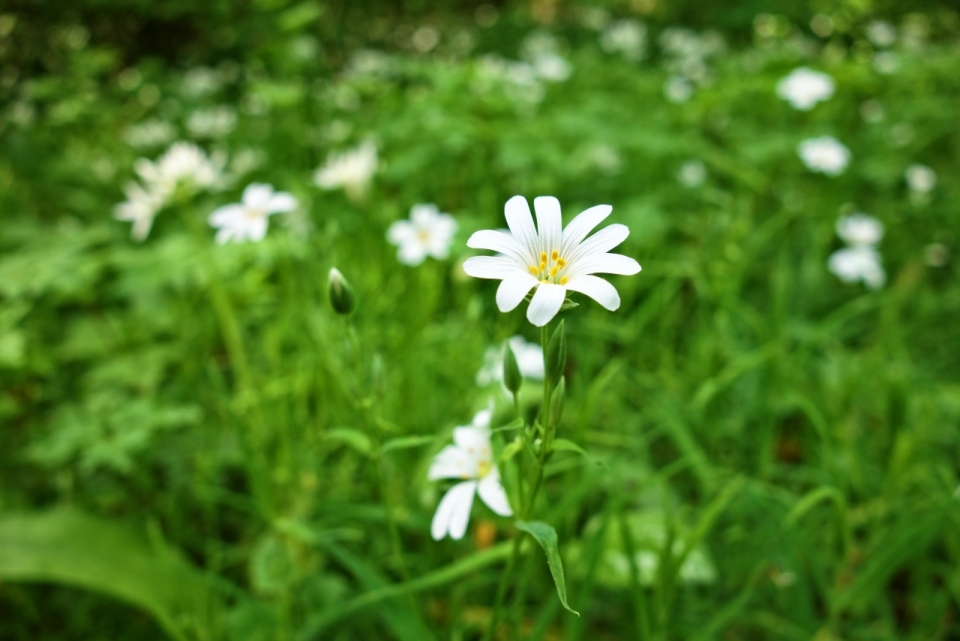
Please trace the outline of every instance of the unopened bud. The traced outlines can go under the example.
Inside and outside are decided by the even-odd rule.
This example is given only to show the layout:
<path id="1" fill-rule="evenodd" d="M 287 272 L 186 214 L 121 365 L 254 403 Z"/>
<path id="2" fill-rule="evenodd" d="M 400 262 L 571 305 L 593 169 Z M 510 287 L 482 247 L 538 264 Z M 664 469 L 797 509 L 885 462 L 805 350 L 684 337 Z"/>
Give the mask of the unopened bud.
<path id="1" fill-rule="evenodd" d="M 566 363 L 567 350 L 564 327 L 564 321 L 561 321 L 548 342 L 545 364 L 545 374 L 550 385 L 555 385 L 563 374 Z"/>
<path id="2" fill-rule="evenodd" d="M 512 348 L 509 344 L 506 346 L 503 364 L 503 379 L 504 385 L 512 394 L 516 394 L 520 388 L 522 383 L 522 377 Z"/>
<path id="3" fill-rule="evenodd" d="M 352 288 L 348 282 L 336 268 L 331 268 L 328 277 L 328 293 L 331 305 L 338 314 L 347 315 L 351 313 L 356 305 Z"/>
<path id="4" fill-rule="evenodd" d="M 553 391 L 550 398 L 549 419 L 550 425 L 554 427 L 558 426 L 562 416 L 565 399 L 565 377 L 561 377 Z"/>

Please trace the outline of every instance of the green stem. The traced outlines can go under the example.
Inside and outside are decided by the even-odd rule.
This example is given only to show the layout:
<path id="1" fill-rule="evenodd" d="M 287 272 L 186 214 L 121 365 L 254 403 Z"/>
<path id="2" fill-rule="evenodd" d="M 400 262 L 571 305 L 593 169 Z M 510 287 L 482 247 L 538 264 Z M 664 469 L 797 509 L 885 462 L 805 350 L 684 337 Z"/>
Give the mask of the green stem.
<path id="1" fill-rule="evenodd" d="M 492 641 L 501 615 L 501 611 L 505 600 L 506 590 L 519 556 L 522 533 L 518 531 L 514 538 L 513 543 L 512 551 L 499 583 L 490 622 L 482 641 Z"/>

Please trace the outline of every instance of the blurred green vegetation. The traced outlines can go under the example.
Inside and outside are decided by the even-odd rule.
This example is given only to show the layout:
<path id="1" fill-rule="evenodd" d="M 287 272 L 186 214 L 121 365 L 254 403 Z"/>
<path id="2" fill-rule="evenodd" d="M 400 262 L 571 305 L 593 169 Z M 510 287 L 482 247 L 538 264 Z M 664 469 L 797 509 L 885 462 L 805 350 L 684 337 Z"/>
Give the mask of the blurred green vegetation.
<path id="1" fill-rule="evenodd" d="M 568 334 L 567 405 L 560 433 L 590 454 L 562 453 L 551 463 L 538 516 L 558 529 L 573 616 L 562 609 L 541 552 L 529 547 L 521 570 L 530 583 L 510 616 L 526 639 L 960 639 L 960 362 L 960 287 L 957 280 L 960 23 L 955 2 L 796 2 L 378 2 L 7 1 L 0 16 L 0 639 L 475 639 L 483 633 L 514 527 L 478 504 L 464 541 L 431 541 L 428 528 L 443 487 L 425 479 L 431 457 L 493 397 L 504 426 L 511 411 L 498 389 L 475 384 L 486 350 L 517 334 L 539 339 L 521 311 L 498 313 L 492 284 L 462 275 L 470 232 L 503 226 L 503 203 L 513 194 L 558 196 L 566 222 L 586 207 L 606 202 L 632 233 L 621 250 L 645 268 L 637 277 L 611 277 L 624 302 L 612 315 L 588 300 L 564 315 Z M 232 185 L 169 205 L 139 245 L 111 214 L 140 157 L 155 159 L 177 138 L 226 154 Z M 215 246 L 205 218 L 256 180 L 296 195 L 299 212 L 275 216 L 263 243 Z M 877 291 L 842 283 L 827 268 L 839 215 L 867 211 L 887 227 L 880 248 L 889 283 Z M 461 226 L 448 260 L 401 266 L 384 233 L 416 203 L 432 202 Z M 310 176 L 326 157 L 369 139 L 377 143 L 381 165 L 364 200 L 316 188 Z M 799 65 L 823 70 L 836 81 L 835 97 L 804 113 L 776 97 L 776 83 Z M 853 161 L 837 178 L 811 173 L 796 155 L 800 140 L 832 134 L 850 148 Z M 358 307 L 348 325 L 326 302 L 326 274 L 334 265 L 355 285 Z M 643 28 L 641 57 L 602 47 L 605 30 L 616 20 L 636 20 Z M 532 77 L 529 65 L 543 49 L 567 61 L 569 79 Z M 928 195 L 909 190 L 903 172 L 916 162 L 933 168 L 939 180 Z M 878 19 L 896 28 L 895 43 L 878 45 L 867 34 Z M 195 113 L 232 113 L 220 132 L 196 124 Z M 679 76 L 691 88 L 689 100 L 671 102 L 664 87 Z M 665 47 L 664 31 L 685 27 L 687 54 Z M 537 385 L 528 383 L 524 411 L 537 408 Z M 398 556 L 389 533 L 393 520 L 403 547 Z"/>

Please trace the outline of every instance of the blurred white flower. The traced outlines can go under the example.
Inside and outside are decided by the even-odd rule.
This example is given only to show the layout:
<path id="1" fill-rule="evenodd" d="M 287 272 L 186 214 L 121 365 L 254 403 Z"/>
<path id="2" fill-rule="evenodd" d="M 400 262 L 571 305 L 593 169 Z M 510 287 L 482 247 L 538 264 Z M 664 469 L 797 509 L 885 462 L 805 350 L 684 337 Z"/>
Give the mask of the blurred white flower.
<path id="1" fill-rule="evenodd" d="M 927 194 L 933 190 L 937 181 L 937 176 L 933 169 L 927 166 L 920 164 L 912 164 L 905 170 L 905 177 L 910 190 L 922 194 Z"/>
<path id="2" fill-rule="evenodd" d="M 945 265 L 949 258 L 949 252 L 946 246 L 940 243 L 933 243 L 925 247 L 924 254 L 925 262 L 932 267 L 941 267 Z"/>
<path id="3" fill-rule="evenodd" d="M 129 127 L 124 134 L 124 141 L 132 147 L 156 147 L 167 143 L 173 139 L 176 135 L 176 128 L 170 123 L 166 121 L 157 119 L 145 121 Z"/>
<path id="4" fill-rule="evenodd" d="M 832 176 L 841 175 L 849 163 L 851 155 L 847 147 L 831 136 L 824 136 L 805 140 L 798 145 L 798 153 L 801 159 L 810 170 Z"/>
<path id="5" fill-rule="evenodd" d="M 435 204 L 418 204 L 411 209 L 410 220 L 401 220 L 393 222 L 387 231 L 387 237 L 390 242 L 398 247 L 398 259 L 401 263 L 411 266 L 420 265 L 428 255 L 438 260 L 445 260 L 449 254 L 449 248 L 458 227 L 456 220 L 448 214 L 440 212 Z"/>
<path id="6" fill-rule="evenodd" d="M 856 213 L 840 218 L 836 224 L 836 232 L 839 237 L 848 244 L 854 246 L 874 246 L 883 238 L 884 228 L 882 223 L 869 215 L 861 213 Z"/>
<path id="7" fill-rule="evenodd" d="M 237 115 L 234 109 L 225 105 L 196 110 L 188 118 L 186 124 L 188 131 L 197 138 L 220 138 L 226 136 L 234 130 L 237 120 Z"/>
<path id="8" fill-rule="evenodd" d="M 692 97 L 694 89 L 693 85 L 687 78 L 680 76 L 672 76 L 665 81 L 664 88 L 664 93 L 668 100 L 675 103 L 685 102 Z"/>
<path id="9" fill-rule="evenodd" d="M 828 264 L 830 271 L 843 281 L 849 283 L 860 281 L 864 282 L 870 289 L 877 289 L 885 283 L 886 275 L 880 263 L 880 257 L 875 248 L 867 246 L 855 246 L 838 250 L 830 256 Z"/>
<path id="10" fill-rule="evenodd" d="M 888 47 L 895 43 L 897 36 L 897 30 L 893 25 L 885 21 L 877 20 L 869 24 L 866 28 L 866 33 L 867 37 L 872 43 L 878 47 Z"/>
<path id="11" fill-rule="evenodd" d="M 246 187 L 242 195 L 241 203 L 222 206 L 211 213 L 208 220 L 210 225 L 219 229 L 215 238 L 217 244 L 224 244 L 230 241 L 239 242 L 251 241 L 258 242 L 263 239 L 268 227 L 268 218 L 271 214 L 290 212 L 298 206 L 297 200 L 288 192 L 275 192 L 271 184 L 253 183 Z"/>
<path id="12" fill-rule="evenodd" d="M 376 145 L 370 140 L 364 142 L 355 148 L 342 153 L 331 153 L 323 167 L 319 168 L 314 175 L 314 182 L 323 189 L 333 189 L 342 188 L 353 201 L 362 199 L 373 176 L 378 166 L 378 158 Z"/>
<path id="13" fill-rule="evenodd" d="M 690 188 L 698 187 L 704 183 L 706 176 L 706 169 L 703 163 L 695 159 L 685 161 L 678 170 L 677 177 L 678 181 L 684 186 Z"/>
<path id="14" fill-rule="evenodd" d="M 607 281 L 594 275 L 598 273 L 633 275 L 640 271 L 640 265 L 633 258 L 608 252 L 625 240 L 630 231 L 624 224 L 614 224 L 586 239 L 588 234 L 609 215 L 613 208 L 608 205 L 597 205 L 580 214 L 563 230 L 560 203 L 556 198 L 547 196 L 534 199 L 537 218 L 536 229 L 526 198 L 514 195 L 505 205 L 505 215 L 510 231 L 486 230 L 475 232 L 467 242 L 468 247 L 499 252 L 497 256 L 475 256 L 464 261 L 464 271 L 471 276 L 502 281 L 496 295 L 497 307 L 503 312 L 512 311 L 523 301 L 531 289 L 535 290 L 526 314 L 528 320 L 537 327 L 545 326 L 559 312 L 568 291 L 579 292 L 595 300 L 612 312 L 620 307 L 618 291 Z"/>
<path id="15" fill-rule="evenodd" d="M 128 200 L 115 206 L 114 211 L 114 217 L 118 220 L 132 223 L 131 237 L 139 242 L 144 240 L 148 235 L 155 217 L 164 203 L 166 195 L 150 189 L 146 189 L 136 181 L 129 181 L 123 189 Z"/>
<path id="16" fill-rule="evenodd" d="M 513 513 L 502 485 L 498 468 L 494 460 L 490 439 L 490 423 L 493 413 L 489 410 L 484 410 L 475 415 L 471 425 L 456 427 L 453 432 L 454 445 L 448 445 L 434 458 L 428 472 L 429 481 L 448 478 L 464 480 L 449 489 L 440 502 L 431 523 L 431 535 L 434 540 L 439 540 L 448 535 L 455 540 L 461 539 L 466 531 L 474 498 L 478 494 L 483 502 L 492 510 L 502 516 L 511 516 Z"/>
<path id="17" fill-rule="evenodd" d="M 631 19 L 624 19 L 609 23 L 603 31 L 600 37 L 601 48 L 608 53 L 619 53 L 628 61 L 636 62 L 643 58 L 647 31 L 646 27 L 642 22 Z"/>
<path id="18" fill-rule="evenodd" d="M 533 380 L 542 380 L 544 376 L 544 361 L 542 347 L 538 344 L 528 342 L 521 336 L 513 336 L 507 342 L 507 346 L 512 349 L 521 375 L 525 378 Z M 506 346 L 500 345 L 489 348 L 485 354 L 483 367 L 477 372 L 476 381 L 478 386 L 485 387 L 495 382 L 503 384 L 503 365 Z"/>
<path id="19" fill-rule="evenodd" d="M 834 81 L 829 75 L 803 67 L 793 70 L 788 76 L 779 81 L 777 85 L 777 94 L 783 99 L 787 101 L 797 110 L 809 110 L 819 102 L 827 100 L 833 96 L 835 88 Z"/>
<path id="20" fill-rule="evenodd" d="M 872 58 L 872 65 L 877 72 L 884 75 L 890 75 L 896 72 L 900 66 L 900 59 L 897 54 L 887 51 L 879 51 L 874 54 Z"/>
<path id="21" fill-rule="evenodd" d="M 886 115 L 882 104 L 878 101 L 874 99 L 869 99 L 860 104 L 860 112 L 865 121 L 872 123 L 876 123 L 882 121 Z"/>
<path id="22" fill-rule="evenodd" d="M 572 68 L 569 62 L 560 55 L 552 53 L 545 53 L 537 55 L 533 58 L 532 63 L 533 68 L 537 76 L 545 80 L 553 82 L 562 82 L 567 80 L 572 73 Z"/>
<path id="23" fill-rule="evenodd" d="M 184 95 L 193 98 L 200 98 L 210 94 L 218 90 L 222 84 L 222 80 L 216 70 L 206 67 L 194 67 L 186 72 L 183 78 L 181 89 Z"/>

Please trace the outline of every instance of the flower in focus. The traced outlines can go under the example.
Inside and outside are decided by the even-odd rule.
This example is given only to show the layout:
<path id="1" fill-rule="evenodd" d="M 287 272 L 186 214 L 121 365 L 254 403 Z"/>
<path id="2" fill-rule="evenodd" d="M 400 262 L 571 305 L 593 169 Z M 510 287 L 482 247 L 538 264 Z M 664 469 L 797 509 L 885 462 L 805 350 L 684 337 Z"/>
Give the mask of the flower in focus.
<path id="1" fill-rule="evenodd" d="M 806 68 L 801 66 L 777 83 L 777 94 L 797 109 L 806 111 L 812 109 L 818 102 L 826 100 L 833 96 L 835 88 L 834 82 L 829 75 Z"/>
<path id="2" fill-rule="evenodd" d="M 355 201 L 362 199 L 378 165 L 378 158 L 376 145 L 370 140 L 364 142 L 355 148 L 342 153 L 330 153 L 325 164 L 314 173 L 314 181 L 321 188 L 330 190 L 339 188 L 343 188 L 349 197 Z"/>
<path id="3" fill-rule="evenodd" d="M 387 231 L 387 240 L 398 247 L 398 259 L 401 263 L 412 266 L 420 265 L 428 255 L 438 260 L 447 259 L 452 240 L 458 228 L 456 220 L 448 214 L 440 212 L 435 204 L 418 204 L 411 209 L 410 220 L 401 220 L 393 222 Z"/>
<path id="4" fill-rule="evenodd" d="M 810 170 L 832 176 L 841 175 L 849 163 L 851 155 L 847 147 L 831 136 L 823 136 L 802 141 L 798 146 L 798 153 L 801 159 Z"/>
<path id="5" fill-rule="evenodd" d="M 483 367 L 477 372 L 476 381 L 478 386 L 485 387 L 495 382 L 502 383 L 503 379 L 503 367 L 506 346 L 510 348 L 513 352 L 522 377 L 533 380 L 542 380 L 545 372 L 543 352 L 541 345 L 528 342 L 521 336 L 513 336 L 507 342 L 507 346 L 502 345 L 491 347 L 485 353 Z"/>
<path id="6" fill-rule="evenodd" d="M 838 250 L 830 256 L 828 266 L 831 272 L 843 281 L 849 283 L 863 281 L 870 289 L 877 289 L 884 284 L 886 276 L 880 262 L 880 257 L 875 248 L 867 246 L 855 246 Z"/>
<path id="7" fill-rule="evenodd" d="M 223 206 L 213 211 L 209 217 L 209 225 L 219 228 L 215 239 L 219 245 L 230 241 L 241 242 L 249 241 L 258 242 L 263 239 L 268 227 L 268 217 L 275 213 L 284 213 L 294 210 L 298 204 L 297 200 L 288 192 L 275 192 L 270 184 L 252 183 L 246 187 L 242 195 L 242 203 Z"/>
<path id="8" fill-rule="evenodd" d="M 458 427 L 453 430 L 454 445 L 448 445 L 434 458 L 428 472 L 429 481 L 450 478 L 463 480 L 450 488 L 441 500 L 431 523 L 431 534 L 434 540 L 439 540 L 448 535 L 455 540 L 461 539 L 465 534 L 475 494 L 492 510 L 502 516 L 511 516 L 513 512 L 501 483 L 499 471 L 494 460 L 490 441 L 491 433 L 489 428 L 492 415 L 491 410 L 484 410 L 475 415 L 471 425 Z"/>
<path id="9" fill-rule="evenodd" d="M 505 205 L 505 214 L 509 230 L 485 230 L 474 233 L 467 242 L 468 247 L 499 252 L 497 256 L 475 256 L 464 261 L 464 270 L 468 275 L 480 278 L 501 280 L 496 297 L 498 308 L 503 312 L 513 311 L 532 289 L 536 289 L 527 310 L 527 319 L 537 327 L 545 326 L 559 312 L 568 291 L 579 292 L 593 299 L 612 312 L 620 307 L 618 291 L 607 281 L 594 275 L 598 273 L 632 275 L 640 271 L 642 267 L 633 258 L 608 252 L 626 239 L 630 230 L 623 224 L 614 224 L 587 238 L 588 234 L 612 212 L 610 205 L 598 205 L 581 213 L 563 230 L 560 203 L 556 198 L 547 196 L 534 199 L 537 221 L 536 229 L 526 198 L 514 195 Z"/>
<path id="10" fill-rule="evenodd" d="M 836 224 L 836 231 L 838 236 L 849 245 L 856 246 L 874 246 L 882 239 L 884 231 L 883 224 L 871 216 L 861 213 L 857 213 L 840 218 Z"/>
<path id="11" fill-rule="evenodd" d="M 919 164 L 912 164 L 905 170 L 905 177 L 908 185 L 911 191 L 922 194 L 927 194 L 932 191 L 936 184 L 937 180 L 937 176 L 933 169 L 927 166 Z"/>

